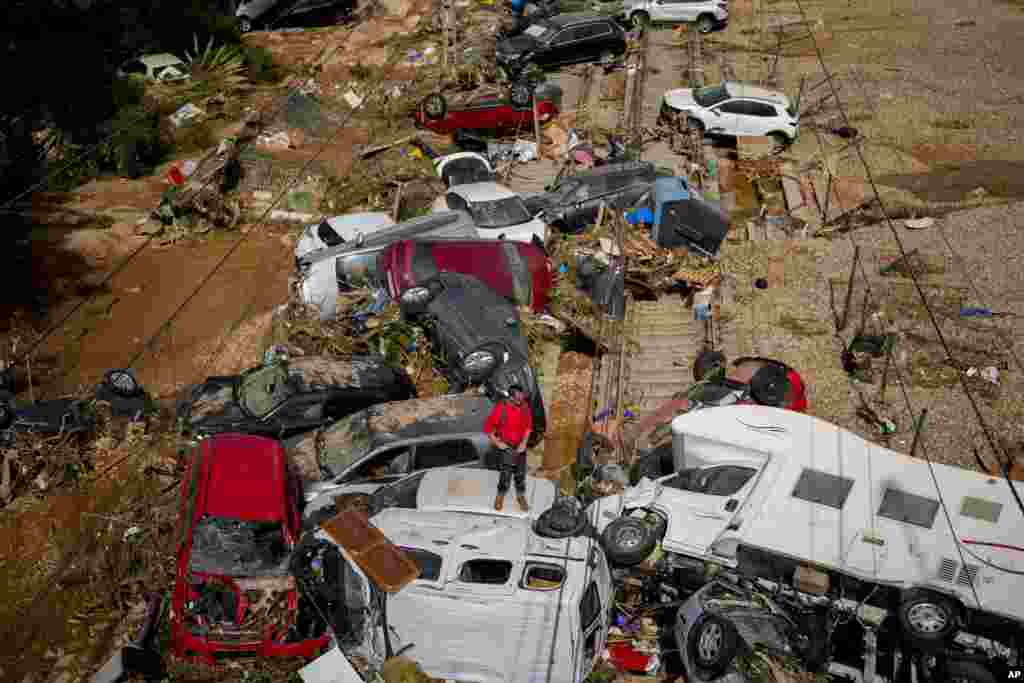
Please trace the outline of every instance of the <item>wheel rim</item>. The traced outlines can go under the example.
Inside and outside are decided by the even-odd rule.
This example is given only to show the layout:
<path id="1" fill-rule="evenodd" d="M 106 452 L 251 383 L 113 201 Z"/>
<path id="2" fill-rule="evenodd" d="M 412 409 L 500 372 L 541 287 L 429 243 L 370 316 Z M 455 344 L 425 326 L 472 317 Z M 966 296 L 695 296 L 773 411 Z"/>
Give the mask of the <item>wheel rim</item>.
<path id="1" fill-rule="evenodd" d="M 629 526 L 618 529 L 615 535 L 616 544 L 621 548 L 625 550 L 633 550 L 639 547 L 643 540 L 643 534 L 641 530 L 635 527 Z"/>
<path id="2" fill-rule="evenodd" d="M 716 623 L 708 623 L 702 630 L 698 639 L 697 649 L 699 658 L 706 663 L 714 662 L 721 653 L 722 643 L 724 634 L 720 625 Z"/>
<path id="3" fill-rule="evenodd" d="M 943 631 L 949 625 L 949 618 L 945 610 L 936 604 L 927 602 L 914 605 L 908 610 L 906 616 L 908 624 L 918 633 L 933 634 Z"/>
<path id="4" fill-rule="evenodd" d="M 438 100 L 434 98 L 431 98 L 425 103 L 424 108 L 427 114 L 435 117 L 439 117 L 443 108 Z"/>
<path id="5" fill-rule="evenodd" d="M 123 371 L 115 371 L 110 373 L 109 380 L 112 386 L 124 394 L 133 394 L 137 389 L 137 384 L 135 378 L 127 372 Z"/>

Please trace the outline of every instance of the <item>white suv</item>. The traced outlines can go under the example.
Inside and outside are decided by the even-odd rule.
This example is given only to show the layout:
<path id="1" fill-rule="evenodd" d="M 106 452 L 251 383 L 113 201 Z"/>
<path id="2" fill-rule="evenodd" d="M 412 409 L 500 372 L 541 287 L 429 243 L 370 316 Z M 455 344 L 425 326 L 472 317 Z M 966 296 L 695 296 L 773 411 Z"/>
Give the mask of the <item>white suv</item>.
<path id="1" fill-rule="evenodd" d="M 708 33 L 727 24 L 729 15 L 727 2 L 723 0 L 623 0 L 623 12 L 628 20 L 636 26 L 644 26 L 650 23 L 684 23 L 695 22 L 700 33 Z"/>
<path id="2" fill-rule="evenodd" d="M 663 96 L 660 115 L 662 120 L 684 115 L 689 123 L 712 135 L 747 136 L 769 136 L 780 145 L 788 145 L 796 139 L 799 129 L 799 118 L 794 106 L 784 94 L 740 82 L 729 81 L 721 84 L 697 89 L 684 88 L 667 91 Z"/>

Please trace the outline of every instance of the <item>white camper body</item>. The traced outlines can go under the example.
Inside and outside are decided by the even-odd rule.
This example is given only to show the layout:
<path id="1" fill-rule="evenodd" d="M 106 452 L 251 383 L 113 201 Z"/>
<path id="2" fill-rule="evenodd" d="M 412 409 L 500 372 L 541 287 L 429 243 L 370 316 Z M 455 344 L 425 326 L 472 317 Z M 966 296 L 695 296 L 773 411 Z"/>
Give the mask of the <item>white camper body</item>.
<path id="1" fill-rule="evenodd" d="M 670 554 L 729 567 L 739 566 L 738 549 L 746 548 L 899 590 L 922 588 L 951 597 L 965 607 L 1024 622 L 1024 519 L 1009 485 L 1024 498 L 1024 485 L 984 474 L 901 455 L 822 420 L 801 413 L 755 405 L 712 408 L 679 416 L 672 421 L 676 474 L 653 481 L 645 479 L 621 495 L 596 500 L 587 512 L 600 533 L 621 514 L 640 509 L 654 511 L 667 521 L 661 547 Z"/>

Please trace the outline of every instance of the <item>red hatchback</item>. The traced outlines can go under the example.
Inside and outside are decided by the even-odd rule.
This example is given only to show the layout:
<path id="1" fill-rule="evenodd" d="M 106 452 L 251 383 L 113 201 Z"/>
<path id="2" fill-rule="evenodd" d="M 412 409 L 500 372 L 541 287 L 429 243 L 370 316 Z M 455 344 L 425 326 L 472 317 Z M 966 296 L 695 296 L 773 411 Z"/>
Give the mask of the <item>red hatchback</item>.
<path id="1" fill-rule="evenodd" d="M 535 312 L 542 312 L 547 305 L 553 278 L 548 260 L 543 249 L 533 244 L 509 240 L 404 240 L 391 244 L 379 257 L 378 272 L 384 273 L 391 297 L 398 302 L 402 293 L 444 271 L 474 276 L 494 291 L 519 305 L 525 305 Z"/>
<path id="2" fill-rule="evenodd" d="M 508 131 L 512 130 L 533 131 L 533 114 L 528 94 L 525 102 L 515 102 L 519 98 L 505 97 L 489 93 L 466 98 L 449 100 L 438 92 L 427 97 L 415 113 L 416 124 L 441 134 L 448 134 L 460 129 Z M 538 97 L 536 101 L 539 121 L 543 124 L 560 114 L 556 100 Z"/>
<path id="3" fill-rule="evenodd" d="M 201 441 L 194 451 L 182 482 L 177 559 L 177 574 L 172 601 L 171 636 L 174 655 L 213 664 L 215 654 L 240 653 L 262 656 L 312 657 L 330 641 L 326 624 L 300 596 L 288 566 L 291 553 L 301 531 L 301 483 L 288 466 L 284 449 L 277 441 L 265 437 L 224 433 Z"/>

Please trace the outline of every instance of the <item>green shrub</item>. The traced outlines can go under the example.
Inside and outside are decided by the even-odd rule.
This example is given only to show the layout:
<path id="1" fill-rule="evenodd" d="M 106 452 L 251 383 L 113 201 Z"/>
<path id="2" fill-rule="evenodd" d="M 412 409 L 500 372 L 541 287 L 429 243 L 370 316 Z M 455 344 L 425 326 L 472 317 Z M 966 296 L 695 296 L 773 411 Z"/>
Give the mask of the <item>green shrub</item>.
<path id="1" fill-rule="evenodd" d="M 279 80 L 281 75 L 278 65 L 274 63 L 271 51 L 263 47 L 244 45 L 242 49 L 242 54 L 248 79 L 255 83 L 264 82 L 275 82 Z"/>

